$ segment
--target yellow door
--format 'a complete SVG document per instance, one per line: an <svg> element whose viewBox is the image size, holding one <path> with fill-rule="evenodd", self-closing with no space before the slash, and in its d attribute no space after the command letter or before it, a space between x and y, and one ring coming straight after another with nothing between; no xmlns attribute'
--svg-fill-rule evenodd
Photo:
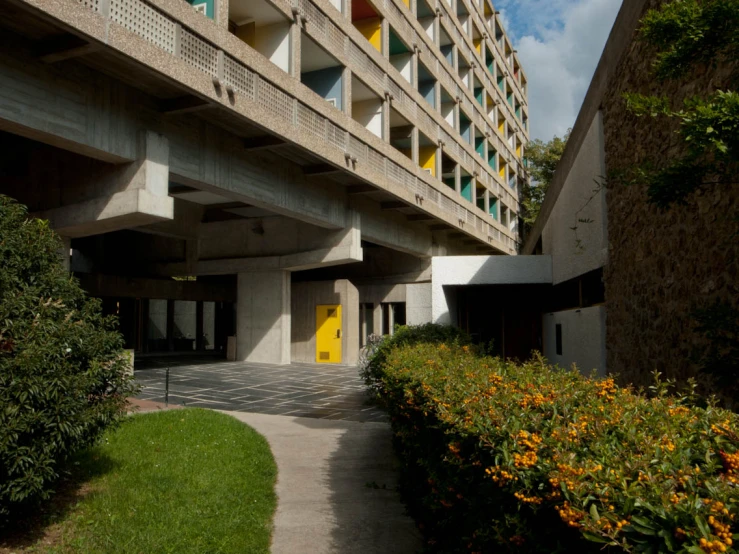
<svg viewBox="0 0 739 554"><path fill-rule="evenodd" d="M321 363L341 363L342 359L341 336L342 323L341 312L341 305L316 305L316 362Z"/></svg>

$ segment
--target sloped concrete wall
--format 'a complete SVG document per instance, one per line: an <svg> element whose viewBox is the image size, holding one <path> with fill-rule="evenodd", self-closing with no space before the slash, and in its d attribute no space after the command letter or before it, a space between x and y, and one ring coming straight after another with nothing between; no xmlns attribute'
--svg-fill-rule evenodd
<svg viewBox="0 0 739 554"><path fill-rule="evenodd" d="M605 197L605 167L602 120L601 113L597 112L566 179L560 194L542 233L543 253L552 256L553 284L557 284L603 266L606 262L608 243Z"/></svg>

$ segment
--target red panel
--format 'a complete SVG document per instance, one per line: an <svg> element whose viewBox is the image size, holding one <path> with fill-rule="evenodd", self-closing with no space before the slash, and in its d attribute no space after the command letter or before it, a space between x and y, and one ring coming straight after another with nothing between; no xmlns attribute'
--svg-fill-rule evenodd
<svg viewBox="0 0 739 554"><path fill-rule="evenodd" d="M352 0L352 21L356 21L358 20L378 17L377 13L366 0Z"/></svg>

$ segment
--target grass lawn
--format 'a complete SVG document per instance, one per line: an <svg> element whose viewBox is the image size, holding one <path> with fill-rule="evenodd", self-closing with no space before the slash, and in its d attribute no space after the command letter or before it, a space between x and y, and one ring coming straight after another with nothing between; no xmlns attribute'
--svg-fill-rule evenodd
<svg viewBox="0 0 739 554"><path fill-rule="evenodd" d="M53 536L27 545L26 551L57 553L79 552L90 553L267 553L269 549L272 519L276 504L275 490L276 466L266 440L252 429L227 415L201 409L181 409L132 416L117 429L107 434L102 444L77 456L73 462L74 481L82 484L83 493L76 495L81 499L52 518Z"/></svg>

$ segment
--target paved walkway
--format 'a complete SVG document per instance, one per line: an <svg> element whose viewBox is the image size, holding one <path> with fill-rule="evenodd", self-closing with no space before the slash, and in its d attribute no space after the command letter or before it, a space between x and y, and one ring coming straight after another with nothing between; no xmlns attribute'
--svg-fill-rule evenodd
<svg viewBox="0 0 739 554"><path fill-rule="evenodd" d="M277 501L271 554L409 554L421 551L421 539L412 520L405 514L396 489L396 462L391 445L391 432L388 423L367 423L237 412L226 412L253 427L267 438L278 466Z"/></svg>
<svg viewBox="0 0 739 554"><path fill-rule="evenodd" d="M136 381L144 387L138 399L164 402L166 367L170 368L169 404L234 411L335 420L360 421L386 421L385 414L367 402L364 385L355 367L326 364L294 364L287 366L226 361L211 357L196 357L174 356L158 358L144 358L136 361Z"/></svg>
<svg viewBox="0 0 739 554"><path fill-rule="evenodd" d="M367 403L363 384L355 367L331 365L294 364L288 366L227 362L211 358L174 357L170 358L146 358L136 363L136 379L144 388L135 403L140 411L163 409L166 367L170 367L170 407L181 405L219 409L252 426L268 440L278 467L277 493L278 504L274 522L272 554L411 554L421 550L421 538L413 522L405 513L396 490L397 464L391 445L391 431L383 412Z"/></svg>

